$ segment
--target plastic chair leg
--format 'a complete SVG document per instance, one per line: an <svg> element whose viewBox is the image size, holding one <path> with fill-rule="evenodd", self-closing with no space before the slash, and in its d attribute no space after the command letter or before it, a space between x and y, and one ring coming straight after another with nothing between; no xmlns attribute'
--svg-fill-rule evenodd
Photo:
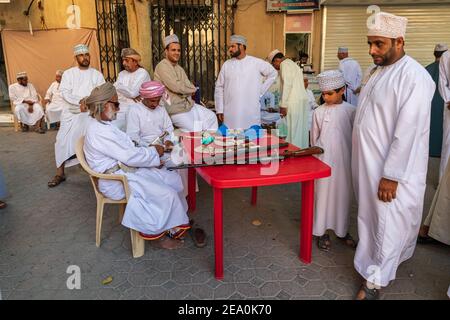
<svg viewBox="0 0 450 320"><path fill-rule="evenodd" d="M97 201L97 207L96 226L96 246L99 247L101 242L101 230L103 213L104 205L103 199L101 199Z"/></svg>

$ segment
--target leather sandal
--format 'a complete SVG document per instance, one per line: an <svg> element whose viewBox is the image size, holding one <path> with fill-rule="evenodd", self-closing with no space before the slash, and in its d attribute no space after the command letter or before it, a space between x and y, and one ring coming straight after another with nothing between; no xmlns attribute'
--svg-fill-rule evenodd
<svg viewBox="0 0 450 320"><path fill-rule="evenodd" d="M5 202L1 201L0 202L0 209L3 209L7 207L7 204Z"/></svg>
<svg viewBox="0 0 450 320"><path fill-rule="evenodd" d="M65 176L63 176L55 175L55 176L52 180L48 182L48 187L52 188L53 187L57 186L58 185L66 180Z"/></svg>
<svg viewBox="0 0 450 320"><path fill-rule="evenodd" d="M326 252L330 250L331 246L331 242L330 238L328 234L324 234L323 236L318 237L317 241L317 245L319 249Z"/></svg>
<svg viewBox="0 0 450 320"><path fill-rule="evenodd" d="M359 291L358 294L362 291L364 292L364 298L362 299L356 299L359 300L378 300L379 298L379 290L374 288L375 289L370 289L368 288L366 283L363 283L361 286Z"/></svg>

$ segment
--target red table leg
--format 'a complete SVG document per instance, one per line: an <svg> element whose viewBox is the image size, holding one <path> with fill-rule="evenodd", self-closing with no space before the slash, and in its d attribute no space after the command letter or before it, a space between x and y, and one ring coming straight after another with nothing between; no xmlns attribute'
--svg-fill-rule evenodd
<svg viewBox="0 0 450 320"><path fill-rule="evenodd" d="M252 206L256 205L257 201L257 189L258 191L257 187L252 187L251 203L251 205L254 205Z"/></svg>
<svg viewBox="0 0 450 320"><path fill-rule="evenodd" d="M193 168L189 168L188 171L188 203L189 211L191 212L195 211L196 207L196 170Z"/></svg>
<svg viewBox="0 0 450 320"><path fill-rule="evenodd" d="M213 197L214 205L214 238L215 260L215 275L216 279L223 279L224 275L223 268L223 196L222 189L217 188L213 188L214 198Z"/></svg>
<svg viewBox="0 0 450 320"><path fill-rule="evenodd" d="M312 243L313 214L314 202L314 180L302 182L302 196L301 215L300 238L300 257L299 257L301 261L308 264L311 263Z"/></svg>

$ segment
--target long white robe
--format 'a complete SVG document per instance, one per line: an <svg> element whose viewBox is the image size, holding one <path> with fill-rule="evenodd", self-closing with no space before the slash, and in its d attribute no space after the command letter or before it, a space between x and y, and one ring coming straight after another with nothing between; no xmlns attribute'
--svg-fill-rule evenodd
<svg viewBox="0 0 450 320"><path fill-rule="evenodd" d="M413 254L421 221L427 173L431 103L435 88L434 82L426 70L411 57L405 56L392 65L378 68L362 89L355 118L352 140L352 172L356 197L359 203L358 214L358 226L359 242L354 261L355 268L366 280L381 286L387 286L390 280L395 279L396 271L400 263L410 258ZM390 202L382 202L377 195L379 183L382 177L398 182L397 198Z"/></svg>
<svg viewBox="0 0 450 320"><path fill-rule="evenodd" d="M46 105L45 112L48 120L50 124L51 123L59 122L61 117L62 109L63 111L64 101L59 90L60 84L56 81L54 81L47 90L46 94L45 99L51 101Z"/></svg>
<svg viewBox="0 0 450 320"><path fill-rule="evenodd" d="M443 121L443 140L442 147L440 168L439 175L440 180L443 176L446 168L447 162L450 156L450 110L446 107L450 102L450 52L446 51L441 57L439 65L439 91L444 102Z"/></svg>
<svg viewBox="0 0 450 320"><path fill-rule="evenodd" d="M215 113L207 108L201 105L194 103L192 107L189 111L178 113L171 115L171 119L174 126L185 132L190 132L208 130L217 130L218 126L217 118Z"/></svg>
<svg viewBox="0 0 450 320"><path fill-rule="evenodd" d="M308 120L308 129L311 130L312 126L312 122L314 110L318 108L319 106L316 101L316 99L312 90L308 89L306 89L308 100L309 111Z"/></svg>
<svg viewBox="0 0 450 320"><path fill-rule="evenodd" d="M275 80L277 76L277 71L267 62L252 56L247 55L242 59L233 58L226 61L222 67L215 85L215 107L218 114L223 113L224 117L224 124L231 129L246 129L253 125L259 125L261 122L261 116L259 99L268 89ZM266 77L266 81L262 81L263 77Z"/></svg>
<svg viewBox="0 0 450 320"><path fill-rule="evenodd" d="M286 140L290 143L295 145L300 148L307 148L309 145L309 132L308 119L310 111L309 110L308 97L304 85L304 81L302 69L290 59L285 59L280 66L281 90L281 98L280 107L287 108L287 115L286 117L288 129L288 134Z"/></svg>
<svg viewBox="0 0 450 320"><path fill-rule="evenodd" d="M151 144L156 139L164 133L166 130L170 135L166 136L165 141L169 140L174 130L171 120L164 106L160 105L153 110L140 103L138 103L129 109L127 120L127 135L134 141L143 146Z"/></svg>
<svg viewBox="0 0 450 320"><path fill-rule="evenodd" d="M447 167L436 191L428 214L423 224L429 227L428 235L433 238L450 246L450 162L447 162Z"/></svg>
<svg viewBox="0 0 450 320"><path fill-rule="evenodd" d="M27 86L23 86L19 83L15 83L10 85L9 90L9 96L15 107L14 112L19 122L20 122L26 125L34 125L44 116L44 112L42 107L39 103L39 99L36 90L32 84L28 82ZM33 107L33 112L31 113L28 111L29 105L22 102L25 100L29 100L34 102Z"/></svg>
<svg viewBox="0 0 450 320"><path fill-rule="evenodd" d="M91 91L98 86L105 83L104 77L100 72L93 68L82 70L78 67L73 67L64 72L60 85L60 91L64 104L61 119L60 128L56 136L55 149L55 154L56 166L59 167L64 163L65 167L69 167L78 164L78 160L74 159L66 161L75 154L75 147L77 142L85 133L89 115L88 112L81 113L79 109L79 104L80 100L90 95Z"/></svg>
<svg viewBox="0 0 450 320"><path fill-rule="evenodd" d="M111 123L116 126L123 131L126 132L127 116L128 111L131 106L137 104L133 99L139 96L139 90L142 83L152 80L151 79L149 74L144 68L140 68L133 72L129 72L125 70L120 72L114 85L117 91L118 95L118 99L120 103L120 110L117 114L117 119Z"/></svg>
<svg viewBox="0 0 450 320"><path fill-rule="evenodd" d="M361 86L361 82L363 77L361 67L357 61L349 57L340 60L339 69L343 74L346 84L346 89L345 94L347 102L353 105L358 106L358 95L352 92L357 89Z"/></svg>
<svg viewBox="0 0 450 320"><path fill-rule="evenodd" d="M335 234L340 237L345 237L348 231L350 202L353 193L351 165L352 133L352 129L356 107L344 101L341 105L322 105L314 111L313 122L311 132L311 137L312 145L321 147L326 151L317 157L332 168L332 176L327 178L316 180L315 185L315 209L313 230L313 234L317 236L322 236L329 229L334 230Z"/></svg>
<svg viewBox="0 0 450 320"><path fill-rule="evenodd" d="M127 176L131 194L127 204L122 223L125 226L146 234L158 234L162 232L189 222L187 215L187 204L185 198L180 193L183 189L180 176L176 172L154 168L160 164L159 155L153 147L136 147L126 133L107 122L100 122L90 117L90 122L86 131L84 151L89 166L98 173L102 173L116 165L120 162L128 166L138 168L136 172L132 173L120 170L114 173ZM99 189L106 196L116 200L123 199L125 195L121 181L99 180Z"/></svg>

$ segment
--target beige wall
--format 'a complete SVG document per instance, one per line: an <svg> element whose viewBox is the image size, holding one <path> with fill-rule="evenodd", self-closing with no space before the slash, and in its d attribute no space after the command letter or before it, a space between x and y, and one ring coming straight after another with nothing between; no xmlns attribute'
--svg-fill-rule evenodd
<svg viewBox="0 0 450 320"><path fill-rule="evenodd" d="M248 40L247 53L254 56L265 59L270 51L276 48L283 50L284 44L284 13L266 13L266 1L262 0L252 5L256 0L239 0L235 16L235 33L244 35Z"/></svg>
<svg viewBox="0 0 450 320"><path fill-rule="evenodd" d="M0 20L4 20L5 24L2 24L2 28L14 30L28 30L28 18L22 14L28 7L30 0L14 0L7 4L0 4ZM42 1L44 8L43 12L44 14L46 24L49 29L54 28L66 28L66 22L71 14L66 13L67 7L72 4L72 0L47 0ZM95 4L95 0L78 0L74 3L79 6L81 10L81 27L90 28L97 28ZM32 6L30 12L30 16L33 29L41 29L40 17L41 13L37 6L37 1L35 1Z"/></svg>
<svg viewBox="0 0 450 320"><path fill-rule="evenodd" d="M128 29L130 42L130 46L139 52L142 58L141 65L150 72L151 76L153 77L152 59L151 50L150 16L149 15L149 1L144 1L142 2L134 0L126 0Z"/></svg>
<svg viewBox="0 0 450 320"><path fill-rule="evenodd" d="M238 4L235 17L235 33L245 35L248 40L248 46L247 50L249 54L262 58L266 58L269 52L276 48L282 51L284 50L284 17L285 13L266 13L266 0L261 0L255 3L255 0L240 0ZM312 46L311 62L317 71L320 65L321 53L322 19L322 11L314 11L313 15Z"/></svg>

